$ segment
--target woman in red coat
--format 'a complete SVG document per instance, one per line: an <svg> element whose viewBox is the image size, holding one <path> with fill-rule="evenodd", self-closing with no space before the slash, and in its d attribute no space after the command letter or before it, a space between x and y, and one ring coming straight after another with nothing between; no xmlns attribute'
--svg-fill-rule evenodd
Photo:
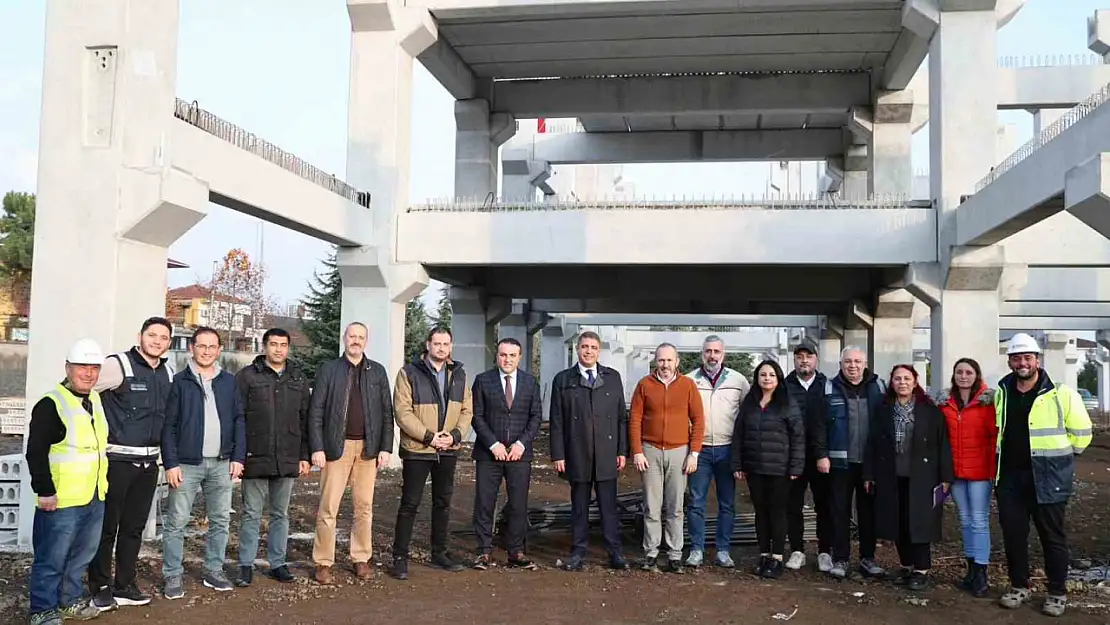
<svg viewBox="0 0 1110 625"><path fill-rule="evenodd" d="M949 390L939 398L938 403L946 419L953 459L955 479L951 490L959 512L968 573L958 585L962 589L971 591L976 597L984 597L989 589L987 569L991 547L989 524L992 484L996 467L997 424L992 392L983 381L979 364L969 357L956 361Z"/></svg>

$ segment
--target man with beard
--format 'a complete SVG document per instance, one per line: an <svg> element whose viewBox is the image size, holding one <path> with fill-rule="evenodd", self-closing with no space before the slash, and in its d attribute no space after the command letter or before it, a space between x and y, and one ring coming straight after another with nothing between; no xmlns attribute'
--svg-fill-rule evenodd
<svg viewBox="0 0 1110 625"><path fill-rule="evenodd" d="M806 458L804 473L791 483L787 507L788 525L788 535L792 551L785 568L796 570L804 566L806 561L805 552L803 510L807 488L812 492L813 504L817 520L818 552L818 569L822 572L831 572L833 565L829 544L830 522L828 515L828 480L829 464L828 460L819 463L817 459L827 457L827 435L820 408L827 379L825 375L817 371L818 349L812 340L804 339L794 349L795 370L786 377L785 382L792 401L798 406L803 416L806 430Z"/></svg>
<svg viewBox="0 0 1110 625"><path fill-rule="evenodd" d="M683 499L686 488L686 476L696 471L704 437L705 423L702 402L697 388L691 379L678 374L679 354L674 344L662 343L655 351L655 371L641 379L633 393L629 415L629 439L635 467L642 474L645 505L642 570L658 572L657 560L665 526L669 572L680 574L684 572L681 560L683 537Z"/></svg>
<svg viewBox="0 0 1110 625"><path fill-rule="evenodd" d="M705 432L696 470L689 478L690 494L688 520L691 548L685 564L690 567L700 567L704 559L706 501L710 485L715 483L718 506L715 542L717 565L726 568L734 568L734 563L730 551L734 522L735 483L731 463L731 439L740 404L751 387L749 381L738 371L724 366L725 345L718 335L710 335L703 340L702 366L687 375L694 383L700 395L705 417Z"/></svg>
<svg viewBox="0 0 1110 625"><path fill-rule="evenodd" d="M882 404L886 384L867 369L867 351L855 346L847 346L841 352L841 369L837 376L826 381L820 421L826 428L826 453L817 459L819 469L829 468L829 501L832 530L831 540L833 565L829 572L837 578L847 577L851 543L851 505L854 496L858 523L860 571L865 577L880 577L886 573L874 560L876 544L874 506L874 498L864 487L862 465L868 442L870 420Z"/></svg>
<svg viewBox="0 0 1110 625"><path fill-rule="evenodd" d="M125 352L110 355L105 359L95 389L100 395L109 426L107 453L109 488L105 500L103 525L99 548L89 568L88 574L93 606L102 612L118 607L150 604L151 596L137 588L135 567L159 475L158 461L167 401L170 393L174 372L165 355L170 345L172 326L164 317L151 317L142 323L137 345ZM112 570L113 551L115 556L115 574L113 579Z"/></svg>
<svg viewBox="0 0 1110 625"><path fill-rule="evenodd" d="M1041 543L1045 562L1047 596L1041 612L1050 616L1063 616L1066 606L1066 584L1070 557L1065 528L1065 508L1072 492L1076 455L1082 453L1091 441L1091 421L1077 392L1067 386L1053 382L1041 366L1039 345L1029 334L1019 333L1012 337L1007 352L1011 374L1000 380L995 402L999 455L996 479L996 494L1011 587L1000 599L1000 605L1009 609L1019 609L1030 597L1028 543L1029 522L1031 517Z"/></svg>

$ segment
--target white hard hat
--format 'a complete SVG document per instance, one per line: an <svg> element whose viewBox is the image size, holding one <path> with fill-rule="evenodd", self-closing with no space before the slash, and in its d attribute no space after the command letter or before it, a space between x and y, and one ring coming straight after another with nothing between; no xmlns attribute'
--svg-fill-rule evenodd
<svg viewBox="0 0 1110 625"><path fill-rule="evenodd" d="M1042 350L1037 342L1033 337L1026 333L1017 333L1011 339L1007 351L1007 355L1030 353L1041 354Z"/></svg>
<svg viewBox="0 0 1110 625"><path fill-rule="evenodd" d="M104 355L99 345L92 339L84 338L77 341L70 349L66 359L67 363L73 364L92 365L102 365L104 360Z"/></svg>

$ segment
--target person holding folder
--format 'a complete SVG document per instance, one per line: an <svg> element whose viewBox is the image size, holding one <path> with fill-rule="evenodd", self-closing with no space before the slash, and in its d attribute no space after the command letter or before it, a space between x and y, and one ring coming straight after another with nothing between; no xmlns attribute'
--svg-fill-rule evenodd
<svg viewBox="0 0 1110 625"><path fill-rule="evenodd" d="M928 572L931 567L931 544L941 540L943 504L953 480L953 466L945 419L939 408L929 399L918 383L918 372L910 365L896 365L891 372L886 395L871 424L871 434L864 460L863 473L865 488L875 496L876 532L878 538L895 541L902 568L895 578L895 583L916 591L929 588Z"/></svg>

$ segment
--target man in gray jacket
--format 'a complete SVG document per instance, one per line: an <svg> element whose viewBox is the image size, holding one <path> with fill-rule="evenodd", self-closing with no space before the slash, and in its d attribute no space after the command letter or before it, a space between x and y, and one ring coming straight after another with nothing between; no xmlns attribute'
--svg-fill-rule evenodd
<svg viewBox="0 0 1110 625"><path fill-rule="evenodd" d="M316 582L329 585L334 581L331 569L334 563L336 518L346 487L350 483L354 506L354 521L351 533L350 554L356 576L367 580L372 574L370 563L372 552L371 536L373 495L378 467L388 466L394 438L394 413L387 372L381 364L367 358L364 353L368 335L367 326L353 321L344 331L344 356L323 364L318 371L313 391L309 424L309 441L313 465L321 469L321 492L316 524L313 551Z"/></svg>

